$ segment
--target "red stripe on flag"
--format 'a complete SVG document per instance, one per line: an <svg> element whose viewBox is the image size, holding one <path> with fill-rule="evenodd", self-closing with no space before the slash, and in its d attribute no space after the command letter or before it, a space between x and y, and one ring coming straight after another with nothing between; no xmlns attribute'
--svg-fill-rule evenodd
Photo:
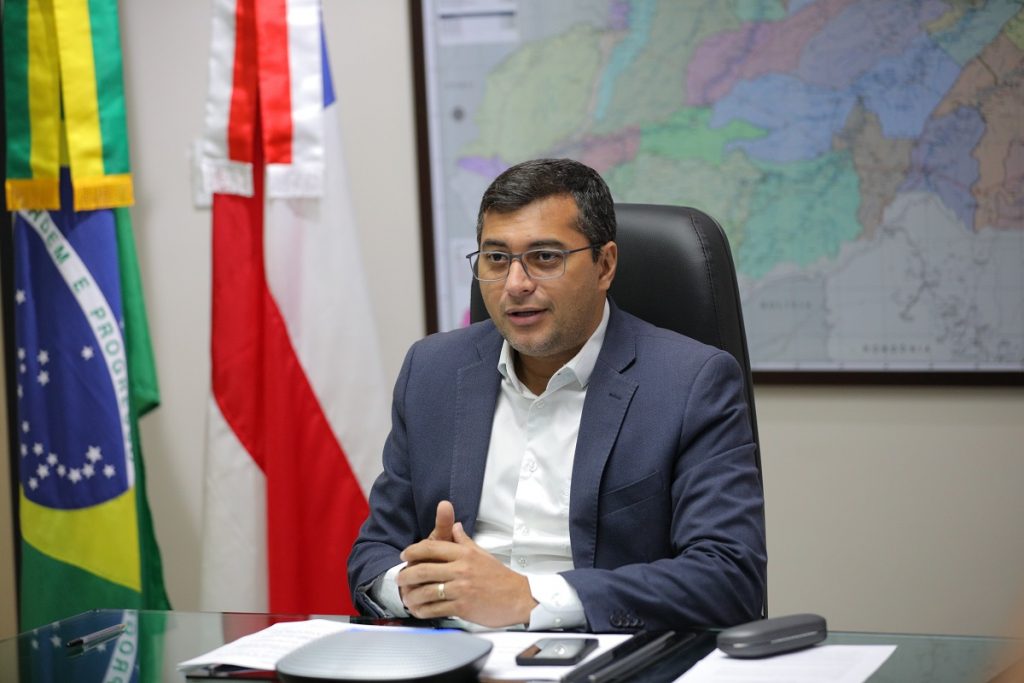
<svg viewBox="0 0 1024 683"><path fill-rule="evenodd" d="M238 0L235 11L235 48L232 91L227 132L228 150L228 158L233 161L252 162L254 141L253 128L258 94L257 90L256 33L254 4L255 0Z"/></svg>
<svg viewBox="0 0 1024 683"><path fill-rule="evenodd" d="M292 347L283 318L269 290L265 274L263 239L264 205L263 172L255 172L253 198L216 194L213 206L213 294L212 355L213 392L225 420L266 475L269 605L272 612L353 614L346 576L347 556L369 508L349 463L329 424ZM262 170L262 155L256 145L254 168Z"/></svg>
<svg viewBox="0 0 1024 683"><path fill-rule="evenodd" d="M289 43L286 0L260 0L257 9L257 28L259 39L259 86L261 94L261 109L266 163L287 164L292 162L292 143L293 131L290 76L288 47Z"/></svg>

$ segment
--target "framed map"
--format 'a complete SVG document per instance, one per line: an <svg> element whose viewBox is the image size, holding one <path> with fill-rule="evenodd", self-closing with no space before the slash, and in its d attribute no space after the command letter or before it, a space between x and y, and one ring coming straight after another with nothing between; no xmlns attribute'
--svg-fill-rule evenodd
<svg viewBox="0 0 1024 683"><path fill-rule="evenodd" d="M616 201L692 205L718 218L728 235L737 267L753 369L760 372L1020 373L1024 368L1024 7L1019 0L976 2L927 0L425 0L413 4L426 151L437 327L448 330L468 322L470 274L463 255L475 250L475 217L482 192L498 173L516 162L535 157L572 157L595 167L608 182Z"/></svg>

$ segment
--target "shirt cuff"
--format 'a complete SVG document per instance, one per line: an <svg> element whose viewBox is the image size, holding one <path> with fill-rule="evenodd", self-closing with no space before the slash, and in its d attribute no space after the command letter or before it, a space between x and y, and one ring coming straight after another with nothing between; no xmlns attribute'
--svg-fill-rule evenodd
<svg viewBox="0 0 1024 683"><path fill-rule="evenodd" d="M403 562L386 571L376 579L370 589L370 595L377 604L384 608L388 615L395 617L408 617L409 615L402 601L399 589L397 585L397 574L408 564Z"/></svg>
<svg viewBox="0 0 1024 683"><path fill-rule="evenodd" d="M528 631L577 628L586 626L586 619L584 609L576 591L563 577L557 574L527 575L532 596L539 604L531 611Z"/></svg>

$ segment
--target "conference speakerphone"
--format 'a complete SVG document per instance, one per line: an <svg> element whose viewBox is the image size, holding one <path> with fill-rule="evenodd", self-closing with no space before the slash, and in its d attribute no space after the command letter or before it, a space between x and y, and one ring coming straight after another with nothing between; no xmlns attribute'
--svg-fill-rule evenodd
<svg viewBox="0 0 1024 683"><path fill-rule="evenodd" d="M359 683L374 682L457 683L475 681L492 648L490 641L462 632L417 630L413 631L346 631L324 636L297 649L281 659L275 668L282 683L321 683L328 681Z"/></svg>

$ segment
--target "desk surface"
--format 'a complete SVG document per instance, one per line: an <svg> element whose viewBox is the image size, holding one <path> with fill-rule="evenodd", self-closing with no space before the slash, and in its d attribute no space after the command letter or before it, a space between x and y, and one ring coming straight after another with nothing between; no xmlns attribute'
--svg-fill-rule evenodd
<svg viewBox="0 0 1024 683"><path fill-rule="evenodd" d="M122 679L146 683L160 681L185 681L184 675L175 668L177 663L201 654L236 638L262 629L276 622L308 619L308 615L281 615L113 610L98 610L77 615L0 642L0 680L97 682L116 679L116 674L135 673ZM826 642L836 644L896 644L896 651L869 681L892 683L954 683L987 681L999 673L998 660L1008 642L1002 639L955 636L911 635L833 632ZM635 680L672 681L714 647L713 634L706 634L693 647L679 653ZM67 641L118 623L128 624L126 632L119 637L72 656L66 646Z"/></svg>

